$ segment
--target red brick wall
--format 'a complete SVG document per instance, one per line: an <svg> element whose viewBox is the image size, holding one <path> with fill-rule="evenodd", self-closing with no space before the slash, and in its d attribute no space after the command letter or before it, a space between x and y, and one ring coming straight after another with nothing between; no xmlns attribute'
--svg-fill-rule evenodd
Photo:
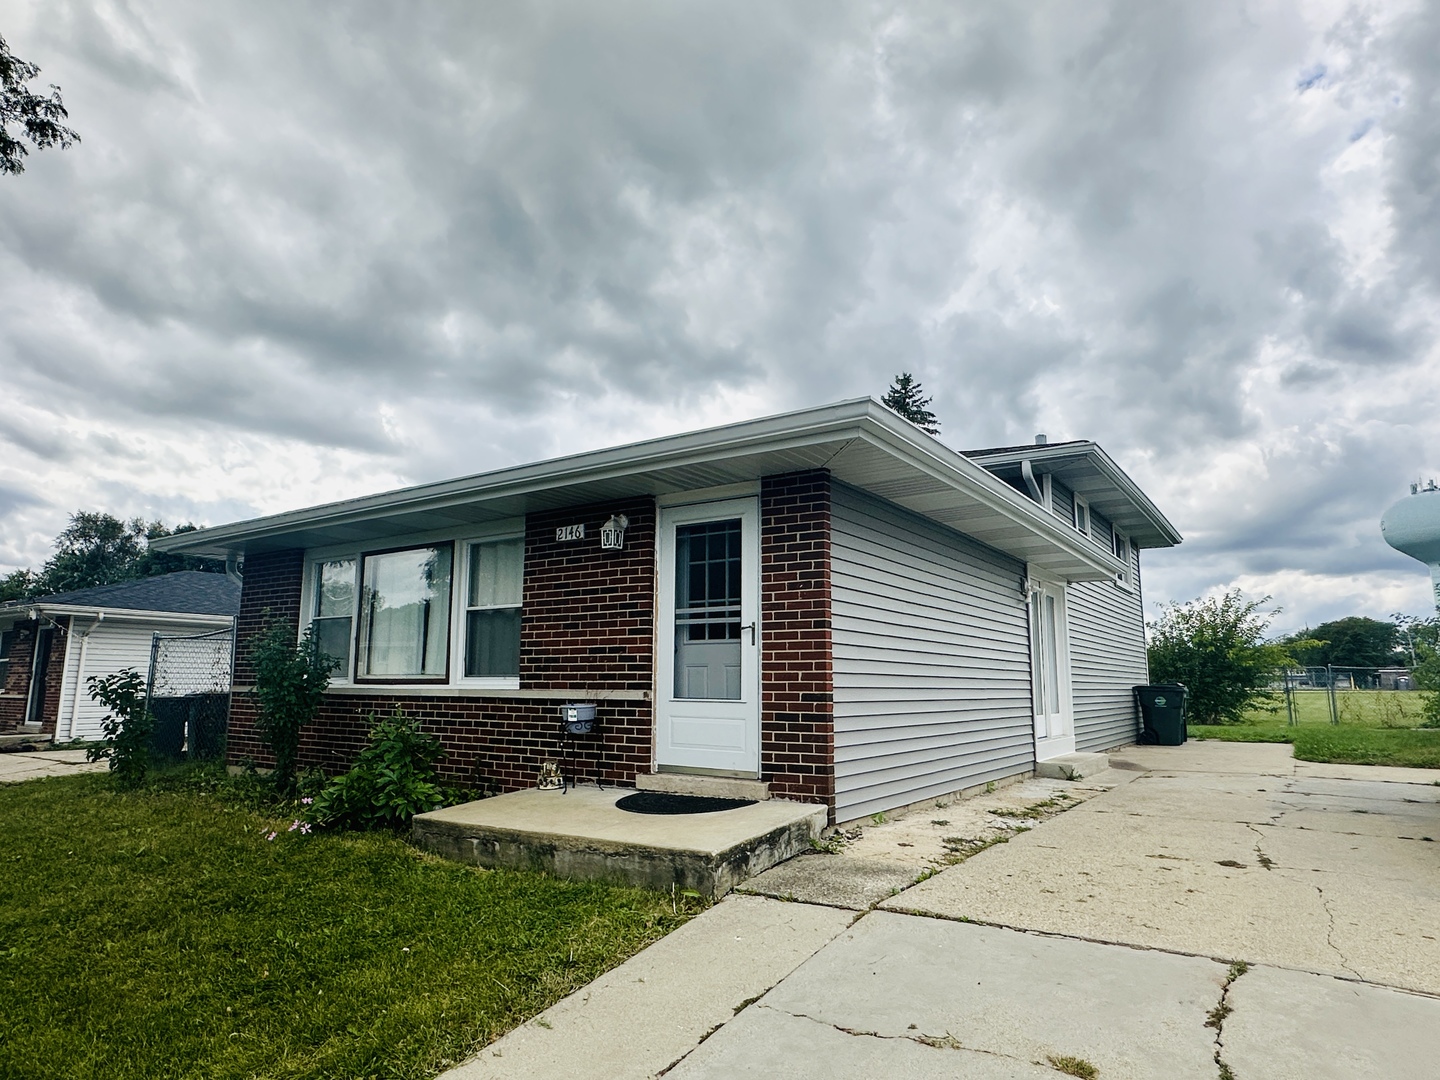
<svg viewBox="0 0 1440 1080"><path fill-rule="evenodd" d="M651 690L654 680L654 500L642 499L533 515L527 520L525 586L521 636L521 688L528 689L582 690ZM446 780L466 787L511 790L533 786L542 761L561 757L557 699L332 694L327 696L319 717L302 735L301 763L334 772L344 769L364 745L369 715L387 715L399 706L441 738L447 753L440 770ZM633 784L635 773L651 769L653 712L650 701L599 701L598 718L603 735L576 738L576 772L587 780L600 772L607 783ZM239 623L241 645L236 667L236 686L252 684L246 643L263 625L262 608L298 627L303 570L301 551L247 557ZM255 705L251 696L237 693L231 710L229 760L251 759L264 765L271 759L254 734ZM616 511L630 518L622 551L600 550L599 527ZM556 543L556 526L584 523L586 536L582 541Z"/></svg>
<svg viewBox="0 0 1440 1080"><path fill-rule="evenodd" d="M68 639L72 618L64 617L57 620L58 626L52 631L47 670L45 674L45 694L41 727L41 734L56 734Z"/></svg>
<svg viewBox="0 0 1440 1080"><path fill-rule="evenodd" d="M823 469L763 478L761 488L761 607L763 631L761 663L761 745L762 773L775 796L827 803L834 814L834 743L831 632L830 475Z"/></svg>
<svg viewBox="0 0 1440 1080"><path fill-rule="evenodd" d="M5 688L8 695L0 699L0 732L14 732L23 726L31 683L31 673L37 635L40 630L52 624L49 619L42 624L31 622L16 625L18 634L13 643ZM70 617L63 617L53 622L48 666L43 675L45 682L45 694L40 733L53 735L56 731L60 695L63 680L65 655Z"/></svg>
<svg viewBox="0 0 1440 1080"><path fill-rule="evenodd" d="M654 675L655 545L656 512L653 500L636 501L531 515L526 526L525 589L522 627L521 688L590 688L652 690ZM629 522L622 551L602 551L599 546L599 529L612 513L624 513ZM584 541L556 542L557 527L584 523Z"/></svg>
<svg viewBox="0 0 1440 1080"><path fill-rule="evenodd" d="M35 622L24 622L15 625L16 635L13 641L4 689L7 695L0 697L0 733L14 732L23 725L30 680L30 673L33 660Z"/></svg>

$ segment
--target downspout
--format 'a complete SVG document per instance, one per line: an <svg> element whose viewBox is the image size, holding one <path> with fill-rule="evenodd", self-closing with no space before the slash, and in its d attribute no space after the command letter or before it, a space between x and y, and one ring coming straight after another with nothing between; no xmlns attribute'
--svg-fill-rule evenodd
<svg viewBox="0 0 1440 1080"><path fill-rule="evenodd" d="M1042 489L1034 473L1029 459L1022 459L1020 463L1022 477L1034 501L1043 506L1045 502Z"/></svg>
<svg viewBox="0 0 1440 1080"><path fill-rule="evenodd" d="M91 635L105 619L104 611L99 611L95 620L91 625L80 637L80 642L74 691L72 699L67 739L74 740L77 726L80 697L84 685L84 674L88 643Z"/></svg>
<svg viewBox="0 0 1440 1080"><path fill-rule="evenodd" d="M225 576L236 583L243 583L243 559L237 554L232 552L227 554L225 562Z"/></svg>

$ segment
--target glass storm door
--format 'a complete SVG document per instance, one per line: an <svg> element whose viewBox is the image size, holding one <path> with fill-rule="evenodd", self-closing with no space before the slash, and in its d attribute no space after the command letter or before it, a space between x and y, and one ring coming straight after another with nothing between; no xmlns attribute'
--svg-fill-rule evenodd
<svg viewBox="0 0 1440 1080"><path fill-rule="evenodd" d="M1074 750L1057 744L1059 740L1073 740L1070 724L1070 686L1063 586L1047 583L1034 583L1030 591L1029 615L1035 734L1038 756L1042 757Z"/></svg>
<svg viewBox="0 0 1440 1080"><path fill-rule="evenodd" d="M659 547L659 606L656 765L675 769L756 776L759 770L758 514L755 499L745 499L661 509Z"/></svg>

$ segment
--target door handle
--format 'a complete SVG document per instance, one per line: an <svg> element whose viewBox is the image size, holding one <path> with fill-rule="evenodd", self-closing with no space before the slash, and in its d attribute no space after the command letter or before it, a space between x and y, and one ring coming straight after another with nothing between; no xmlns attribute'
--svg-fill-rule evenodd
<svg viewBox="0 0 1440 1080"><path fill-rule="evenodd" d="M752 621L751 623L746 626L742 627L742 630L748 630L750 634L750 643L753 647L756 643L757 623Z"/></svg>

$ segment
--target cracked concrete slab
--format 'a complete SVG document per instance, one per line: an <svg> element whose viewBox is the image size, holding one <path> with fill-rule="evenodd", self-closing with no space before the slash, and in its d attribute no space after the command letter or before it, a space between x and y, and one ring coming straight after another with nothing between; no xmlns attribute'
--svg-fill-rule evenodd
<svg viewBox="0 0 1440 1080"><path fill-rule="evenodd" d="M1429 931L1440 926L1440 845L1419 838L1440 835L1440 789L1393 782L1379 769L1369 780L1280 776L1273 747L1192 744L1166 756L1167 773L1148 775L935 876L879 906L886 910L905 911L1341 975L1440 994L1440 942ZM1143 755L1172 748L1131 748ZM1246 760L1254 766L1248 778L1240 770Z"/></svg>
<svg viewBox="0 0 1440 1080"><path fill-rule="evenodd" d="M752 1006L666 1075L667 1080L699 1080L703 1078L768 1078L783 1075L789 1080L874 1080L879 1077L903 1077L909 1080L1056 1080L1058 1074L1049 1067L971 1050L932 1045L910 1039L844 1032L828 1024L761 1006Z"/></svg>
<svg viewBox="0 0 1440 1080"><path fill-rule="evenodd" d="M797 857L761 873L740 887L739 892L811 904L818 904L863 911L913 885L923 870L914 866L876 859L850 858L828 854L814 854Z"/></svg>
<svg viewBox="0 0 1440 1080"><path fill-rule="evenodd" d="M1001 1069L1044 1065L1049 1056L1068 1056L1090 1062L1106 1080L1151 1077L1214 1079L1214 1032L1204 1026L1207 1013L1219 1002L1227 968L1215 961L873 911L695 1051L669 1075L685 1078L767 1075L969 1076L972 1063L959 1050L988 1057L977 1076L1056 1075L1055 1071L1006 1073ZM844 1041L811 1033L811 1048L803 1050L773 1038L779 1031L797 1029L776 1019L787 1016L849 1034ZM845 1072L849 1053L863 1054L880 1064L865 1073ZM911 1062L940 1062L932 1071L906 1072ZM925 1050L950 1057L917 1054L916 1039L926 1040ZM829 1057L818 1063L808 1055L824 1048ZM756 1065L759 1046L764 1046L763 1070Z"/></svg>
<svg viewBox="0 0 1440 1080"><path fill-rule="evenodd" d="M786 903L759 897L738 896L723 901L642 952L483 1049L478 1055L444 1074L439 1080L478 1080L495 1077L519 1080L559 1077L575 1080L644 1080L661 1073L752 1000L761 995L847 928L854 913L831 908Z"/></svg>
<svg viewBox="0 0 1440 1080"><path fill-rule="evenodd" d="M1224 1020L1222 1058L1238 1077L1271 1080L1427 1080L1440 1070L1440 999L1277 968L1255 968L1234 983L1227 999L1234 1012Z"/></svg>

